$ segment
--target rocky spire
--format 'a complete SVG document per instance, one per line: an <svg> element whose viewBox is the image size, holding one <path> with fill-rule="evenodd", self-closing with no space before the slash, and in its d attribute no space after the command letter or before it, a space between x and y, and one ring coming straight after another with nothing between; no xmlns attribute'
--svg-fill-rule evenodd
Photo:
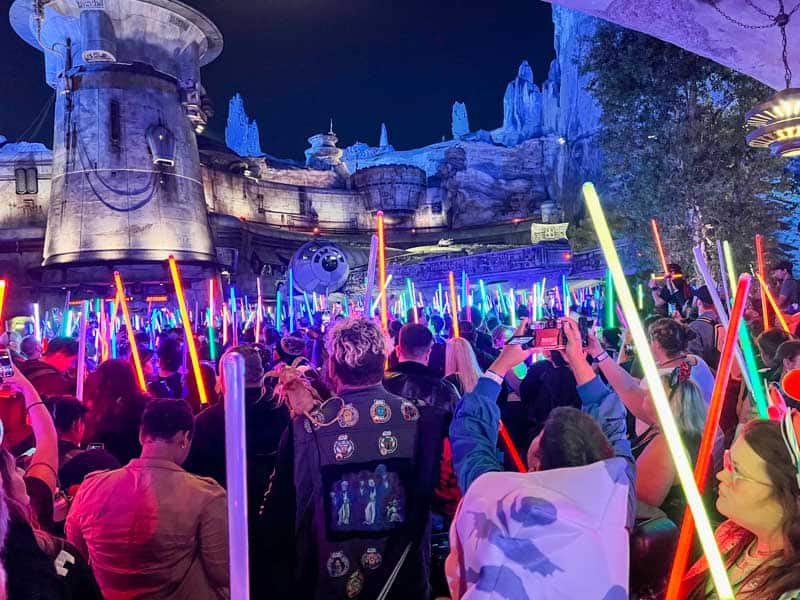
<svg viewBox="0 0 800 600"><path fill-rule="evenodd" d="M454 139L461 139L462 137L470 132L467 110L465 103L456 101L458 102L453 103L451 121L451 131Z"/></svg>
<svg viewBox="0 0 800 600"><path fill-rule="evenodd" d="M241 156L259 156L263 155L260 144L259 129L255 120L251 121L245 111L242 97L238 92L230 99L227 124L225 132L225 140L228 147Z"/></svg>
<svg viewBox="0 0 800 600"><path fill-rule="evenodd" d="M388 131L385 123L382 123L381 126L379 145L380 148L389 147L389 142Z"/></svg>

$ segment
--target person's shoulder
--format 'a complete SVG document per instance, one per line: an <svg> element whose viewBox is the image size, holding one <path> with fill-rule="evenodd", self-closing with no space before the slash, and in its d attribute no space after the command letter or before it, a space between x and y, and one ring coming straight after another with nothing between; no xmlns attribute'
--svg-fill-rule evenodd
<svg viewBox="0 0 800 600"><path fill-rule="evenodd" d="M184 472L187 479L187 483L193 488L193 493L197 493L207 495L209 499L219 497L226 497L226 490L213 478L192 474L194 473Z"/></svg>

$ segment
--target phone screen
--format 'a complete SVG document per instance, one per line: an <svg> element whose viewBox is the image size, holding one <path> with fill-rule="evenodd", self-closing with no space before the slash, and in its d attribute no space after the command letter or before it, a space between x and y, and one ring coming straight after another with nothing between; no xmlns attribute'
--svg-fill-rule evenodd
<svg viewBox="0 0 800 600"><path fill-rule="evenodd" d="M513 345L524 345L529 343L534 340L533 336L513 336L505 343Z"/></svg>
<svg viewBox="0 0 800 600"><path fill-rule="evenodd" d="M14 371L13 368L13 364L8 350L2 349L0 352L0 377L6 378L13 376Z"/></svg>

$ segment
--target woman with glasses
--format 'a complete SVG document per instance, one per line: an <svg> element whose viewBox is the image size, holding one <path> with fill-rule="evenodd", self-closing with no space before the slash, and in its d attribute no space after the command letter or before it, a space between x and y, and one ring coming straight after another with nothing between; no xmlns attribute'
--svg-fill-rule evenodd
<svg viewBox="0 0 800 600"><path fill-rule="evenodd" d="M728 570L728 576L738 599L789 600L800 597L800 479L798 440L800 429L800 414L793 410L780 421L755 420L748 423L725 456L724 469L716 475L719 483L718 511L728 519L717 529L716 537ZM701 559L688 572L684 582L682 598L701 599L716 597L705 559Z"/></svg>

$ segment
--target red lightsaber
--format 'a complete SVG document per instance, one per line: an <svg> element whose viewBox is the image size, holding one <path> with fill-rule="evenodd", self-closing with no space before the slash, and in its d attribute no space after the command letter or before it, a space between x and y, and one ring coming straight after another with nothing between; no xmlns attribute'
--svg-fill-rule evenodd
<svg viewBox="0 0 800 600"><path fill-rule="evenodd" d="M767 294L768 290L765 283L765 269L763 243L763 237L760 233L755 235L755 243L757 263L757 276L760 283L760 295L761 301L763 326L765 332L770 328L769 310L767 298Z"/></svg>
<svg viewBox="0 0 800 600"><path fill-rule="evenodd" d="M664 274L666 275L669 271L668 270L667 261L662 241L659 230L658 225L655 219L651 219L651 225L656 245L658 251Z"/></svg>
<svg viewBox="0 0 800 600"><path fill-rule="evenodd" d="M201 404L204 405L208 403L208 398L204 382L200 368L200 364L194 339L191 328L187 326L189 322L188 315L184 293L176 262L173 256L169 256L169 266L179 306L184 324L184 329L189 353Z"/></svg>
<svg viewBox="0 0 800 600"><path fill-rule="evenodd" d="M126 329L130 349L133 360L139 386L142 392L147 392L147 385L144 376L140 357L137 344L135 338L135 333L132 324L120 272L115 271L113 275L116 284L118 303L121 308Z"/></svg>
<svg viewBox="0 0 800 600"><path fill-rule="evenodd" d="M4 323L3 318L4 312L4 308L6 293L7 283L6 279L0 279L0 324Z"/></svg>
<svg viewBox="0 0 800 600"><path fill-rule="evenodd" d="M527 469L504 424L501 419L499 423L499 434L518 472L523 473L527 472Z"/></svg>
<svg viewBox="0 0 800 600"><path fill-rule="evenodd" d="M751 282L750 274L742 274L739 279L737 288L719 364L705 425L695 467L694 476L701 494L704 489L707 481L708 470L711 462L711 454L715 440L726 390L729 380L738 338L739 327L744 311ZM694 522L691 511L687 508L684 514L680 535L666 595L666 600L678 600L681 586L691 550L694 531Z"/></svg>

